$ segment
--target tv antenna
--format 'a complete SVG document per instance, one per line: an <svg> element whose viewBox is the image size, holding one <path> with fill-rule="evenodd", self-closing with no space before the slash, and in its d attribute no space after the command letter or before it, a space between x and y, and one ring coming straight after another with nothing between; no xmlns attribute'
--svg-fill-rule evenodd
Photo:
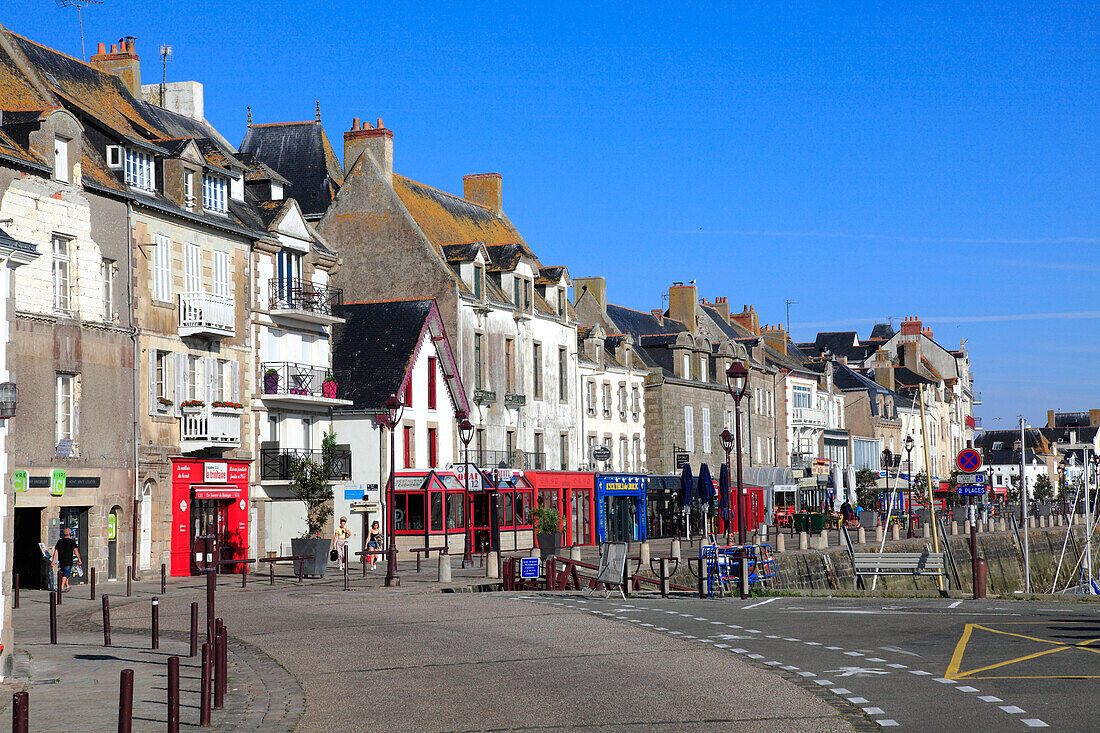
<svg viewBox="0 0 1100 733"><path fill-rule="evenodd" d="M75 7L77 8L81 40L81 60L86 62L87 58L85 48L83 27L82 18L82 11L84 7L94 4L103 4L103 0L56 0L57 7Z"/></svg>
<svg viewBox="0 0 1100 733"><path fill-rule="evenodd" d="M790 306L799 304L797 303L799 302L788 299L786 299L786 324L788 337L790 334Z"/></svg>
<svg viewBox="0 0 1100 733"><path fill-rule="evenodd" d="M160 107L164 109L165 105L166 73L166 66L172 55L172 46L164 44L160 46L160 54L162 58L162 81L160 87Z"/></svg>

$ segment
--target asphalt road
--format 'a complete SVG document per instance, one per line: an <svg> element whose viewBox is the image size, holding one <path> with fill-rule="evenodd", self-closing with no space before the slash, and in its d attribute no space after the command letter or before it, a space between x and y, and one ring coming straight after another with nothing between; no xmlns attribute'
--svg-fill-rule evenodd
<svg viewBox="0 0 1100 733"><path fill-rule="evenodd" d="M1005 730L1047 727L1066 730L1096 729L1100 709L1100 607L1093 604L921 599L776 597L741 600L633 598L627 601L580 594L530 594L518 600L612 619L645 632L688 640L814 685L825 698L854 705L880 726L917 730Z"/></svg>

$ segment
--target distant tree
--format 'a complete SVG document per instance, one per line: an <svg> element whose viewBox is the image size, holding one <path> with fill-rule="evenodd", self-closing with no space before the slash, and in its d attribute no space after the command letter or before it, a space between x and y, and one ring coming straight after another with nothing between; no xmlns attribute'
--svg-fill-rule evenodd
<svg viewBox="0 0 1100 733"><path fill-rule="evenodd" d="M1050 501L1053 497L1054 492L1052 483L1046 474L1041 474L1036 481L1032 491L1032 498L1036 501Z"/></svg>
<svg viewBox="0 0 1100 733"><path fill-rule="evenodd" d="M1009 486L1006 491L1005 500L1008 502L1018 502L1020 498L1020 476L1014 473L1010 478Z"/></svg>
<svg viewBox="0 0 1100 733"><path fill-rule="evenodd" d="M867 469L860 469L856 475L856 485L857 505L864 509L877 509L879 490L877 483L880 476L877 472Z"/></svg>

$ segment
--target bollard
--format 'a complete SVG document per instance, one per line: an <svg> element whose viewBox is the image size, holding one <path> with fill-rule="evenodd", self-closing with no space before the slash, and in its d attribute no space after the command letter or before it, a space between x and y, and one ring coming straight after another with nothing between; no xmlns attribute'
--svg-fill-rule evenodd
<svg viewBox="0 0 1100 733"><path fill-rule="evenodd" d="M21 691L13 694L13 716L12 729L13 733L29 733L29 696L27 692Z"/></svg>
<svg viewBox="0 0 1100 733"><path fill-rule="evenodd" d="M860 526L857 531L857 543L861 545L866 544L866 533L864 527Z"/></svg>
<svg viewBox="0 0 1100 733"><path fill-rule="evenodd" d="M1035 527L1035 519L1033 516L1029 516L1028 519L1028 529L1034 529Z"/></svg>
<svg viewBox="0 0 1100 733"><path fill-rule="evenodd" d="M677 560L682 560L681 547L681 542L679 538L674 538L671 543L670 553L673 558Z"/></svg>
<svg viewBox="0 0 1100 733"><path fill-rule="evenodd" d="M168 733L179 733L179 672L180 658L177 656L170 656L168 662L168 689L167 694L168 716L168 723L167 727Z"/></svg>
<svg viewBox="0 0 1100 733"><path fill-rule="evenodd" d="M210 690L212 649L211 644L209 642L202 644L201 656L200 693L200 714L199 725L205 727L209 726L211 721L211 705Z"/></svg>
<svg viewBox="0 0 1100 733"><path fill-rule="evenodd" d="M821 550L827 549L829 545L829 539L827 530L823 529L820 533L819 546Z"/></svg>
<svg viewBox="0 0 1100 733"><path fill-rule="evenodd" d="M153 596L151 604L151 649L159 649L159 597Z"/></svg>
<svg viewBox="0 0 1100 733"><path fill-rule="evenodd" d="M19 604L20 576L16 572L13 576L13 609L19 609Z"/></svg>
<svg viewBox="0 0 1100 733"><path fill-rule="evenodd" d="M342 549L343 555L343 580L344 584L343 591L350 591L349 580L349 572L347 550L346 542Z"/></svg>
<svg viewBox="0 0 1100 733"><path fill-rule="evenodd" d="M660 558L660 592L662 598L667 598L669 594L669 573L668 558Z"/></svg>
<svg viewBox="0 0 1100 733"><path fill-rule="evenodd" d="M96 594L96 570L94 566L89 569L90 598L93 602Z"/></svg>
<svg viewBox="0 0 1100 733"><path fill-rule="evenodd" d="M805 550L809 549L809 537L807 532L803 531L799 533L799 550Z"/></svg>
<svg viewBox="0 0 1100 733"><path fill-rule="evenodd" d="M581 550L580 546L574 545L570 549L570 559L576 561L581 561Z"/></svg>
<svg viewBox="0 0 1100 733"><path fill-rule="evenodd" d="M60 591L50 593L49 624L50 644L57 645L57 610L56 612L57 599L60 595Z"/></svg>
<svg viewBox="0 0 1100 733"><path fill-rule="evenodd" d="M166 566L163 562L160 567L161 583L160 590L160 594L163 595L166 593Z"/></svg>
<svg viewBox="0 0 1100 733"><path fill-rule="evenodd" d="M198 619L199 609L197 601L190 604L190 636L189 657L195 657L198 652Z"/></svg>
<svg viewBox="0 0 1100 733"><path fill-rule="evenodd" d="M931 526L926 522L923 526L922 531L923 532L922 537L926 539L931 538Z"/></svg>
<svg viewBox="0 0 1100 733"><path fill-rule="evenodd" d="M650 567L651 549L648 541L642 541L639 547L640 568L646 567Z"/></svg>
<svg viewBox="0 0 1100 733"><path fill-rule="evenodd" d="M131 598L132 592L132 584L133 574L132 567L128 565L127 570L127 587L126 596Z"/></svg>
<svg viewBox="0 0 1100 733"><path fill-rule="evenodd" d="M987 576L988 572L986 561L980 557L977 561L977 584L975 588L974 599L986 597Z"/></svg>
<svg viewBox="0 0 1100 733"><path fill-rule="evenodd" d="M699 598L705 598L706 582L704 563L704 559L701 557L697 558L693 558L692 561L697 563L697 590Z"/></svg>
<svg viewBox="0 0 1100 733"><path fill-rule="evenodd" d="M133 698L133 692L134 670L127 668L120 671L119 705L118 712L118 733L132 733Z"/></svg>
<svg viewBox="0 0 1100 733"><path fill-rule="evenodd" d="M486 577L496 579L500 578L499 558L499 554L495 551L490 551L487 556L486 565Z"/></svg>
<svg viewBox="0 0 1100 733"><path fill-rule="evenodd" d="M213 572L208 569L206 572L206 600L207 622L207 642L213 644L214 640L215 622L215 598L216 578Z"/></svg>
<svg viewBox="0 0 1100 733"><path fill-rule="evenodd" d="M273 586L274 584L274 568L275 562L269 562L269 584Z"/></svg>
<svg viewBox="0 0 1100 733"><path fill-rule="evenodd" d="M900 530L899 525L895 523L891 527L891 538L894 542L900 540Z"/></svg>
<svg viewBox="0 0 1100 733"><path fill-rule="evenodd" d="M998 530L1002 532L1007 531L1007 520L1003 518L998 521Z"/></svg>
<svg viewBox="0 0 1100 733"><path fill-rule="evenodd" d="M109 606L109 596L106 594L102 594L102 616L103 624L104 646L109 647L111 646L111 628Z"/></svg>
<svg viewBox="0 0 1100 733"><path fill-rule="evenodd" d="M57 569L56 582L57 603L59 606L62 602L61 598L62 592L62 580L63 576L60 567Z"/></svg>
<svg viewBox="0 0 1100 733"><path fill-rule="evenodd" d="M221 644L221 673L220 677L221 685L221 692L224 702L224 697L228 691L228 635L227 628L223 625L220 630Z"/></svg>
<svg viewBox="0 0 1100 733"><path fill-rule="evenodd" d="M450 558L450 556L443 553L440 553L438 557L438 582L444 583L448 583L452 582L452 568Z"/></svg>
<svg viewBox="0 0 1100 733"><path fill-rule="evenodd" d="M875 528L875 540L876 544L881 543L883 539L883 528L881 524L877 524Z"/></svg>
<svg viewBox="0 0 1100 733"><path fill-rule="evenodd" d="M742 558L739 564L740 574L740 594L741 600L745 600L749 598L749 576L748 563L746 559Z"/></svg>
<svg viewBox="0 0 1100 733"><path fill-rule="evenodd" d="M781 533L777 532L776 537L776 553L785 553L785 536Z"/></svg>
<svg viewBox="0 0 1100 733"><path fill-rule="evenodd" d="M958 522L953 520L951 523L951 527L950 532L951 536L958 536Z"/></svg>
<svg viewBox="0 0 1100 733"><path fill-rule="evenodd" d="M223 708L224 704L224 679L225 669L223 663L225 651L224 648L225 638L223 629L219 628L215 636L213 671L213 709L218 710Z"/></svg>

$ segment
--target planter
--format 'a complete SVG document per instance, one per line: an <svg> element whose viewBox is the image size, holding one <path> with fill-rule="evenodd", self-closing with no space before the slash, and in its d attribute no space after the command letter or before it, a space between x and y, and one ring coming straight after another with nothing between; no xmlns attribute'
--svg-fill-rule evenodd
<svg viewBox="0 0 1100 733"><path fill-rule="evenodd" d="M289 389L290 394L299 395L307 395L309 394L307 389L298 387L293 387Z"/></svg>
<svg viewBox="0 0 1100 733"><path fill-rule="evenodd" d="M308 577L324 577L329 560L329 552L332 538L306 537L304 538L293 538L291 542L293 555L309 555L312 559L305 560L302 569L302 575Z"/></svg>
<svg viewBox="0 0 1100 733"><path fill-rule="evenodd" d="M264 379L264 394L274 394L278 392L279 376L278 374L265 374Z"/></svg>
<svg viewBox="0 0 1100 733"><path fill-rule="evenodd" d="M322 383L322 393L325 398L336 399L338 383L334 380L327 380Z"/></svg>
<svg viewBox="0 0 1100 733"><path fill-rule="evenodd" d="M541 558L544 560L552 556L560 556L561 544L561 532L548 534L538 533L537 540L540 551Z"/></svg>

